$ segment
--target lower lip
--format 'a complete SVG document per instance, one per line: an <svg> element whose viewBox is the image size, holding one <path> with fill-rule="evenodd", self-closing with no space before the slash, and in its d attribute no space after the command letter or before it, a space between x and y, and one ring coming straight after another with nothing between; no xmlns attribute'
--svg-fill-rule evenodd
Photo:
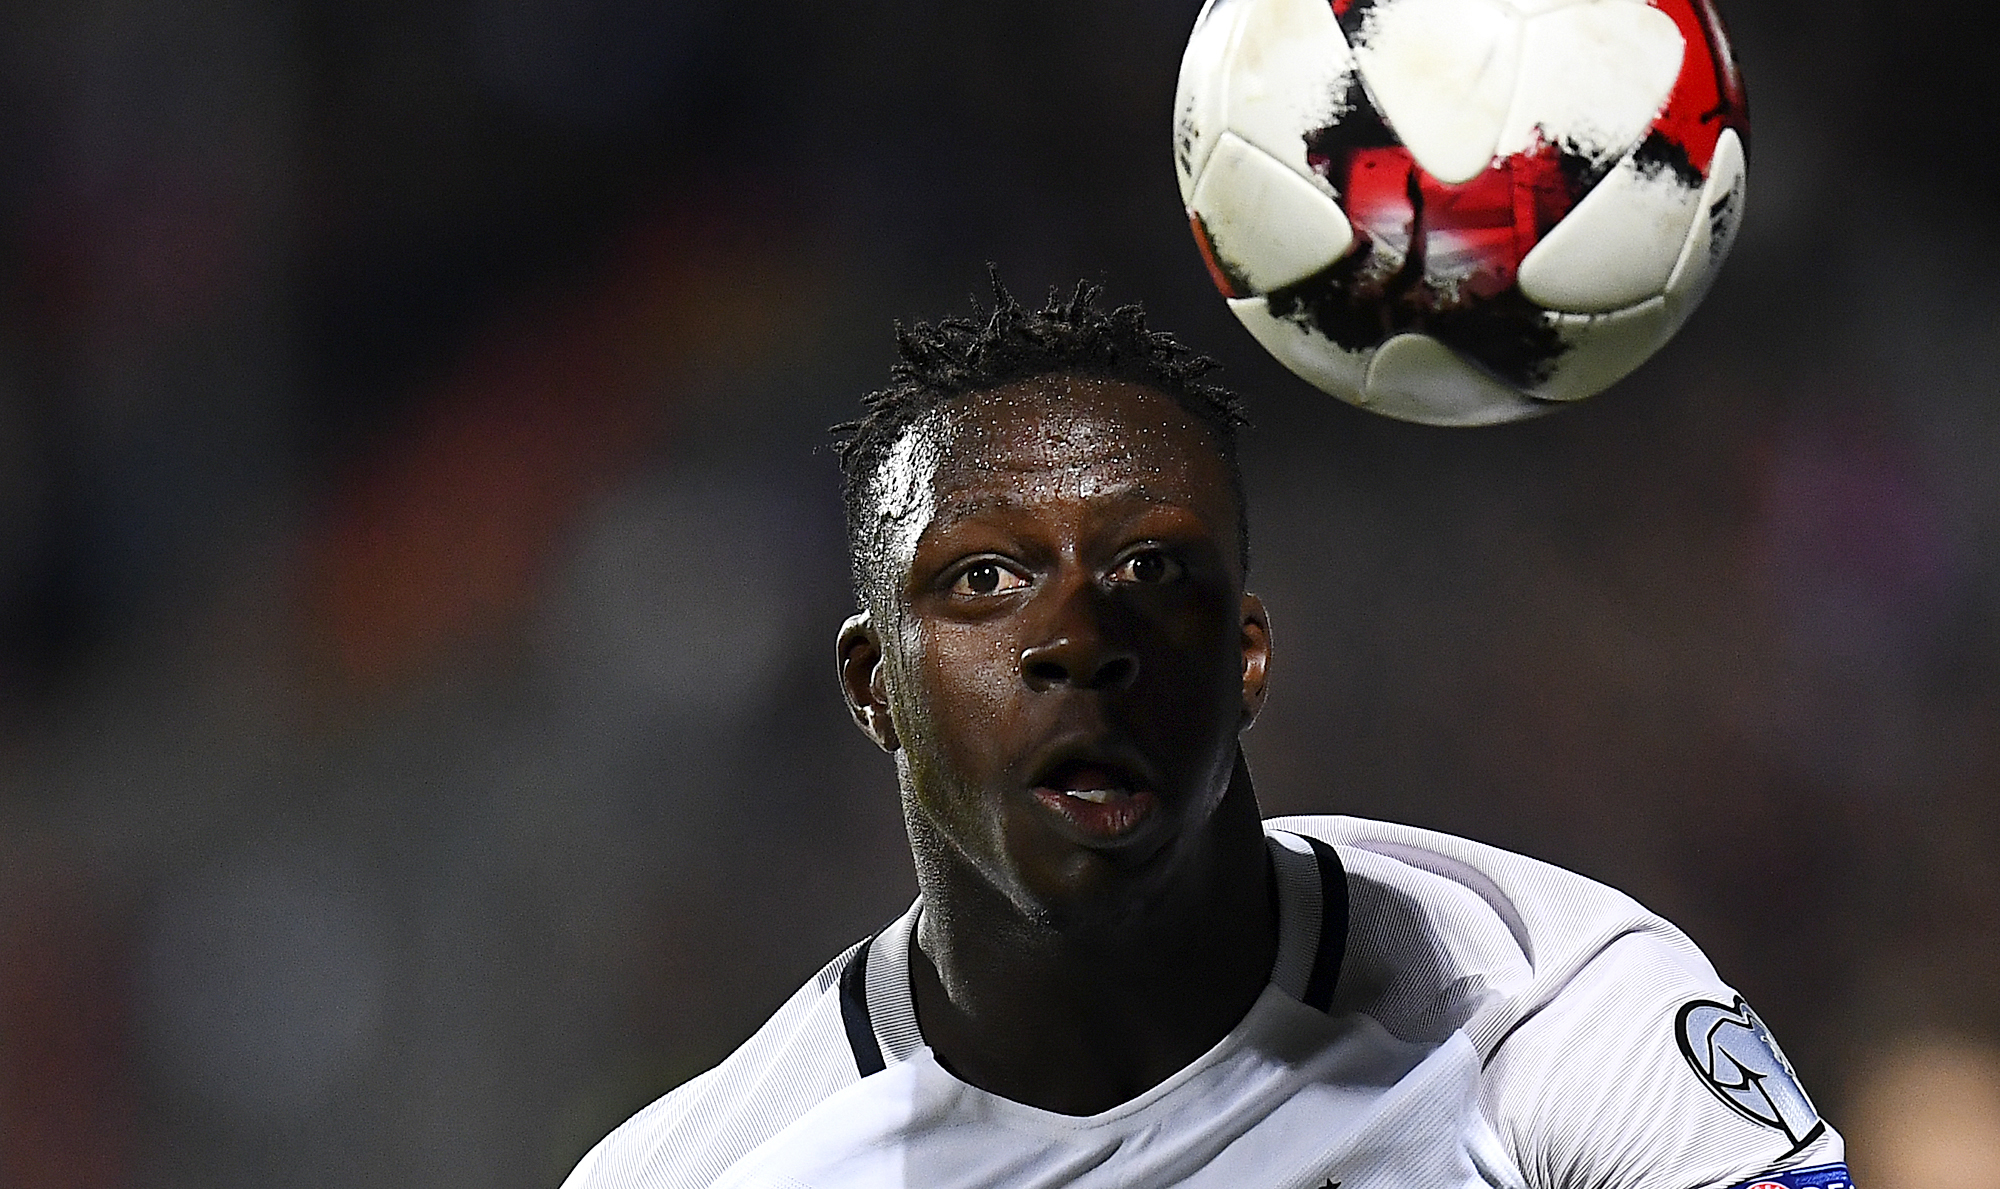
<svg viewBox="0 0 2000 1189"><path fill-rule="evenodd" d="M1133 834L1156 808L1157 799L1153 793L1142 790L1099 803L1068 795L1062 791L1043 787L1033 790L1037 800L1064 820L1079 834L1095 840L1115 841Z"/></svg>

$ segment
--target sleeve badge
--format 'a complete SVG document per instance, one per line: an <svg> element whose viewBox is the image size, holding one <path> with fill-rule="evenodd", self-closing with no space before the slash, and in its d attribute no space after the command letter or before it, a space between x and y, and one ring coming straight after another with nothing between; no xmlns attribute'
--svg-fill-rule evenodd
<svg viewBox="0 0 2000 1189"><path fill-rule="evenodd" d="M1767 1027L1740 995L1730 1004L1698 999L1682 1005L1676 1019L1676 1038L1683 1054L1701 1083L1731 1110L1756 1123L1782 1131L1793 1145L1786 1155L1798 1152L1824 1132L1824 1124Z"/></svg>

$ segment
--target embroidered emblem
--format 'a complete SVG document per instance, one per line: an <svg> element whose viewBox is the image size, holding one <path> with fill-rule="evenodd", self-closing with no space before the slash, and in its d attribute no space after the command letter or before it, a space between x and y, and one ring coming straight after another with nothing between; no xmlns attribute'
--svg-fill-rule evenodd
<svg viewBox="0 0 2000 1189"><path fill-rule="evenodd" d="M1784 1132L1794 1145L1786 1156L1803 1148L1824 1130L1824 1125L1767 1027L1739 995L1731 1005L1697 999L1682 1006L1676 1019L1676 1038L1686 1059L1700 1080L1719 1100L1744 1117Z"/></svg>

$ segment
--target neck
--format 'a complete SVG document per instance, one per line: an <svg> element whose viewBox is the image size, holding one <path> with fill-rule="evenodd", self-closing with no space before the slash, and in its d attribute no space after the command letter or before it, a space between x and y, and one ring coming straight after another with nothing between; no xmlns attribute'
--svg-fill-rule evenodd
<svg viewBox="0 0 2000 1189"><path fill-rule="evenodd" d="M1239 757L1230 786L1201 839L1179 860L1165 886L1114 917L1081 922L1030 917L984 880L964 870L923 879L925 902L912 961L912 987L922 1033L941 1063L964 1081L1016 1101L1071 1115L1097 1114L1154 1087L1208 1050L1240 1022L1267 983L1276 948L1276 903L1262 828L1247 769Z"/></svg>

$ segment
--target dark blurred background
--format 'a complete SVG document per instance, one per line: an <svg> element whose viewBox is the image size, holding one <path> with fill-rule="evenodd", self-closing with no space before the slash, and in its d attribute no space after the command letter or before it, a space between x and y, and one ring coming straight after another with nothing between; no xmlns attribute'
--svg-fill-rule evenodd
<svg viewBox="0 0 2000 1189"><path fill-rule="evenodd" d="M0 1183L9 1189L300 1186L546 1187L631 1110L723 1055L829 955L900 911L913 891L888 763L848 725L833 684L832 633L849 607L826 428L887 374L891 323L960 311L991 260L1024 295L1089 277L1223 360L1258 422L1247 441L1256 564L1279 644L1274 701L1249 741L1267 810L1359 812L1477 836L1610 880L1683 925L1773 1024L1875 1187L2000 1185L2000 204L1999 106L1982 8L1963 0L1726 3L1754 106L1748 225L1708 304L1650 366L1589 405L1523 426L1454 433L1388 422L1321 397L1265 359L1213 293L1181 218L1167 151L1171 93L1195 0L830 5L792 0L13 0L0 15Z"/></svg>

